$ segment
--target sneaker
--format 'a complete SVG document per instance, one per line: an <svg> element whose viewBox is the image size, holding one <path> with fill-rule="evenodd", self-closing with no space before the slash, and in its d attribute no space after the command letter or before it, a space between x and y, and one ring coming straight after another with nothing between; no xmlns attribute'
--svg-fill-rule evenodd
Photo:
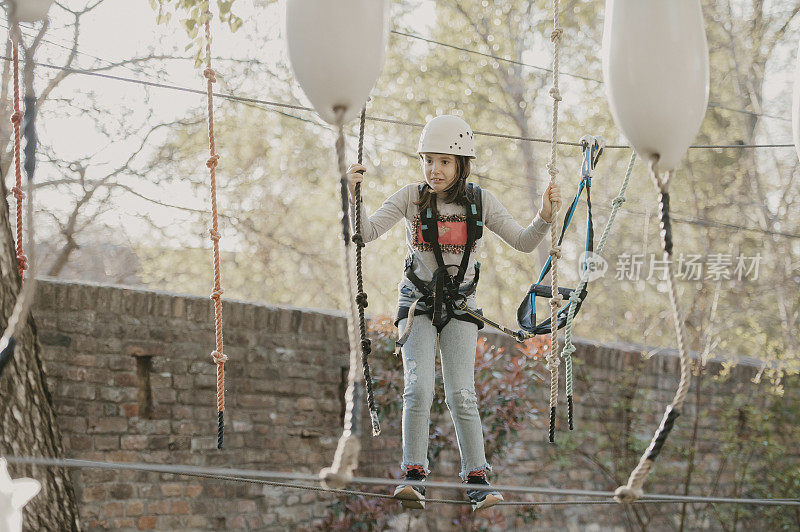
<svg viewBox="0 0 800 532"><path fill-rule="evenodd" d="M415 509L425 509L425 486L398 485L394 492L393 497L399 499L404 508ZM426 475L423 466L408 466L405 475L405 480L412 481L424 482Z"/></svg>
<svg viewBox="0 0 800 532"><path fill-rule="evenodd" d="M478 470L469 473L467 479L466 483L477 486L473 489L467 489L467 495L472 505L473 511L489 508L504 500L501 494L497 491L493 489L486 479L486 474L484 470Z"/></svg>

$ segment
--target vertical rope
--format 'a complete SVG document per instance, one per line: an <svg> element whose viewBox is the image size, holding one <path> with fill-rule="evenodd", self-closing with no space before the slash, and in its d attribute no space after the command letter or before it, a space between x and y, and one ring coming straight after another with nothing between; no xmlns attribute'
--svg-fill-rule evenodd
<svg viewBox="0 0 800 532"><path fill-rule="evenodd" d="M576 349L572 342L572 330L573 320L580 297L588 282L588 276L582 275L579 284L570 296L569 305L565 327L565 341L562 355L565 360L565 370L566 392L568 399L568 415L570 430L573 430L572 398L573 394L573 375L572 354ZM601 236L595 254L601 255L611 229L621 205L625 200L625 196L636 158L636 152L632 152L630 160L618 194L612 201L612 209Z"/></svg>
<svg viewBox="0 0 800 532"><path fill-rule="evenodd" d="M551 316L550 348L547 359L550 376L550 410L549 439L550 443L554 442L556 408L557 404L559 363L558 344L558 312L563 298L558 290L558 260L561 256L561 250L557 243L558 237L558 210L554 206L552 214L550 255L552 264L551 275L552 296L550 300ZM563 31L559 24L559 17L560 13L559 0L553 0L553 30L551 34L551 40L554 44L553 63L553 85L549 92L553 100L551 150L550 161L547 166L550 177L550 184L555 184L558 172L557 165L558 111L561 98L559 87L559 61L560 47Z"/></svg>
<svg viewBox="0 0 800 532"><path fill-rule="evenodd" d="M672 428L689 391L691 376L691 367L685 344L685 334L683 324L683 318L679 304L672 257L672 237L669 213L669 197L668 186L672 176L671 171L662 179L655 170L656 157L650 163L651 176L659 193L660 234L667 268L667 277L669 293L680 358L680 381L673 401L666 409L660 425L636 467L632 472L626 485L618 487L615 493L615 499L622 503L632 503L643 495L643 485Z"/></svg>
<svg viewBox="0 0 800 532"><path fill-rule="evenodd" d="M351 244L348 211L346 155L343 122L345 107L335 107L338 134L335 146L340 179L341 219L343 242L343 264L346 282L348 310L347 314L348 336L350 353L349 360L348 385L345 396L345 412L343 432L339 440L332 465L319 473L324 486L344 486L352 477L353 471L357 468L360 449L360 428L359 423L361 402L359 396L359 352L356 325L359 316L355 299L355 287L352 273L355 268L355 255Z"/></svg>
<svg viewBox="0 0 800 532"><path fill-rule="evenodd" d="M357 293L356 300L358 307L358 313L363 374L367 393L367 402L371 419L373 436L380 435L379 413L374 398L373 385L369 361L369 355L371 351L371 342L367 335L365 319L365 309L368 305L368 297L363 287L362 250L365 244L361 233L361 212L362 206L361 183L357 183L355 187L355 233L352 240L355 245ZM357 162L362 165L363 159L363 148L366 112L366 104L361 112L359 133L358 154Z"/></svg>
<svg viewBox="0 0 800 532"><path fill-rule="evenodd" d="M223 449L225 399L224 392L224 365L228 358L223 352L223 336L222 295L224 291L222 287L219 242L221 236L219 232L216 187L216 173L219 157L215 150L215 141L213 107L213 91L212 84L216 82L215 73L211 65L211 36L210 27L211 13L206 11L205 31L206 39L206 67L203 73L207 81L207 106L209 149L210 156L206 164L210 173L211 212L212 226L209 231L213 246L213 263L214 275L213 290L210 297L214 302L215 326L215 350L210 354L216 366L217 378L217 400L218 422L217 449Z"/></svg>
<svg viewBox="0 0 800 532"><path fill-rule="evenodd" d="M21 135L20 128L23 115L20 109L19 55L19 44L20 34L18 28L14 23L9 34L12 44L13 82L13 110L10 120L13 125L15 170L15 185L12 189L16 202L15 220L16 224L16 254L20 283L23 279L24 272L27 268L27 259L23 252L23 201L25 197L22 187Z"/></svg>
<svg viewBox="0 0 800 532"><path fill-rule="evenodd" d="M25 159L24 166L27 178L27 194L28 200L26 205L25 222L30 244L30 263L29 280L25 282L17 296L15 304L4 331L0 340L0 375L13 356L16 343L16 338L21 328L25 324L36 290L35 262L34 258L35 250L35 239L33 211L35 160L37 141L35 128L36 100L33 84L33 71L34 65L30 48L26 53L24 71L25 99L25 109L23 135L26 142L24 153ZM12 16L11 28L10 32L19 38L19 28ZM19 162L19 140L15 150ZM18 214L21 207L18 204ZM18 189L21 184L18 180ZM15 83L17 90L19 85Z"/></svg>

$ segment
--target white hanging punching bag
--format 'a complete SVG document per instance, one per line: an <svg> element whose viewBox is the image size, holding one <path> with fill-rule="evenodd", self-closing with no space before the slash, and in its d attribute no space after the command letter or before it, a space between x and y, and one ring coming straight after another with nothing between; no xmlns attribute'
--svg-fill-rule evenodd
<svg viewBox="0 0 800 532"><path fill-rule="evenodd" d="M334 107L342 106L347 109L344 119L345 123L356 117L365 103L382 69L388 36L389 0L287 0L286 21L286 37L292 69L304 92L321 118L331 124L335 123Z"/></svg>
<svg viewBox="0 0 800 532"><path fill-rule="evenodd" d="M800 159L800 45L798 46L796 72L793 94L792 116L793 136L794 142L798 157Z"/></svg>
<svg viewBox="0 0 800 532"><path fill-rule="evenodd" d="M675 169L696 136L706 111L709 88L709 58L700 0L607 0L606 5L603 44L603 72L607 97L615 123L634 148L639 156L648 161L657 156L656 172L661 173Z"/></svg>

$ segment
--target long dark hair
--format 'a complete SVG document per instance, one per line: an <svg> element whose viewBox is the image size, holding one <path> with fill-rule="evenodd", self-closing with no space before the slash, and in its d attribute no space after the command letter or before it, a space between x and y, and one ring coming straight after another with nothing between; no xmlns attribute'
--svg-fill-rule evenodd
<svg viewBox="0 0 800 532"><path fill-rule="evenodd" d="M437 200L440 199L447 203L455 203L461 205L467 205L469 202L466 196L466 182L471 170L471 162L469 157L458 155L454 155L456 164L456 178L454 182L448 189L444 191L440 197L434 192L430 186L426 184L423 189L419 199L414 204L419 206L420 211L427 209L431 204L432 196L437 196ZM424 156L420 153L420 160Z"/></svg>

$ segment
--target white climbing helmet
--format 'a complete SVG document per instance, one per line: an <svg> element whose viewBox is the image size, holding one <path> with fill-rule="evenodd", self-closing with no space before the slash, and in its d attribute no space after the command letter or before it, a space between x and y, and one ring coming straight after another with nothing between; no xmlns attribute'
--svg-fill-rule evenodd
<svg viewBox="0 0 800 532"><path fill-rule="evenodd" d="M458 155L475 158L474 134L469 125L462 118L452 115L440 115L427 122L421 134L418 147L418 153L436 153Z"/></svg>

